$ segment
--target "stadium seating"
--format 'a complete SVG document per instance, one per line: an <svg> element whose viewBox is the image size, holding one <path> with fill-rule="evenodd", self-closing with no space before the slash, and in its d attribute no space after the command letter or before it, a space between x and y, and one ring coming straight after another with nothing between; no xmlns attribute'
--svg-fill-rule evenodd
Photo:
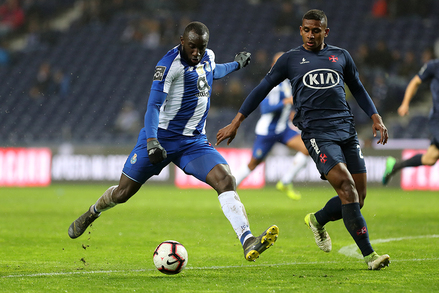
<svg viewBox="0 0 439 293"><path fill-rule="evenodd" d="M109 23L75 26L61 34L54 45L29 52L22 51L10 67L0 67L0 145L33 145L58 144L67 140L80 144L106 143L117 144L134 144L136 138L131 135L114 132L114 122L125 101L133 101L142 118L145 111L155 64L171 46L160 45L157 49L147 49L138 43L128 43L120 41L120 36L134 15L119 13ZM343 47L354 53L360 43L369 43L384 38L391 50L397 49L403 52L413 49L419 60L424 48L432 45L436 38L434 27L439 26L439 1L433 1L429 18L408 17L395 19L372 19L369 13L372 1L311 0L306 4L310 7L321 7L330 17L329 24L331 31L328 43ZM255 4L249 4L257 1L242 1L222 0L220 6L216 0L200 1L199 13L189 16L208 24L211 35L209 46L217 53L217 62L228 62L238 51L264 49L270 54L299 45L301 41L297 32L300 24L291 24L298 27L291 36L277 35L273 24L279 11L279 1L260 1ZM70 93L63 98L53 93L33 100L29 94L40 64L48 60L53 68L61 69L70 79ZM229 123L237 109L223 109L220 115L211 114L208 118L207 127L208 137L213 140L218 129ZM236 141L236 146L250 146L253 141L253 127L258 115L253 113L243 125L242 135ZM418 138L428 136L428 132L421 132L415 126L426 122L414 116L412 124L403 131L404 137Z"/></svg>

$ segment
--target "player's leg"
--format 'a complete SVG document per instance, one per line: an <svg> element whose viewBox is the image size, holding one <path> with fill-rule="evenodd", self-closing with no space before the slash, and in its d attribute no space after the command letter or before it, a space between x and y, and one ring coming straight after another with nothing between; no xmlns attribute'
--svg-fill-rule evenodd
<svg viewBox="0 0 439 293"><path fill-rule="evenodd" d="M118 185L110 187L97 201L92 207L95 213L100 213L109 209L113 207L118 204L124 203L130 198L141 188L142 184L137 182L123 174L122 174Z"/></svg>
<svg viewBox="0 0 439 293"><path fill-rule="evenodd" d="M240 199L236 191L236 185L233 177L227 164L216 164L207 175L205 181L208 184L216 191L224 214L231 224L241 243L244 244L246 240L252 236L245 208Z"/></svg>
<svg viewBox="0 0 439 293"><path fill-rule="evenodd" d="M422 165L433 166L439 159L439 149L437 145L430 145L425 154L423 155L421 160L422 164Z"/></svg>
<svg viewBox="0 0 439 293"><path fill-rule="evenodd" d="M386 161L386 168L382 180L383 185L387 185L391 178L402 169L408 167L415 167L423 165L431 166L435 164L439 158L439 150L436 144L431 144L427 150L425 154L417 154L410 158L409 159L397 162L395 158L389 156Z"/></svg>
<svg viewBox="0 0 439 293"><path fill-rule="evenodd" d="M82 235L89 226L100 216L101 212L105 211L111 208L120 203L124 203L131 197L140 189L141 185L140 183L134 181L122 174L118 185L112 186L105 191L102 196L98 199L96 203L91 206L87 211L71 224L68 231L69 236L73 239L78 237Z"/></svg>
<svg viewBox="0 0 439 293"><path fill-rule="evenodd" d="M363 155L357 138L350 138L347 143L341 144L340 148L337 147L332 150L329 150L330 155L337 158L332 164L341 162L345 163L349 173L352 177L358 197L360 208L363 207L367 189L367 179L366 168ZM342 218L341 211L341 200L339 196L337 196L328 201L327 206L321 214L316 215L320 223L325 224L330 221L334 221ZM340 154L340 149L343 153Z"/></svg>
<svg viewBox="0 0 439 293"><path fill-rule="evenodd" d="M274 225L269 228L260 237L253 237L250 230L249 223L244 207L236 191L236 182L225 159L219 153L207 140L204 134L182 143L180 147L181 155L172 161L187 174L194 176L199 180L208 184L217 192L221 207L226 217L231 224L240 241L243 245L244 253L249 246L248 243L253 243L253 239L259 239L259 243L254 244L252 247L256 247L255 252L249 251L245 256L247 260L253 260L256 258L276 240L278 233L278 228Z"/></svg>
<svg viewBox="0 0 439 293"><path fill-rule="evenodd" d="M260 236L256 237L251 233L248 218L244 207L236 191L236 185L228 165L222 164L218 164L207 175L205 182L217 191L219 200L224 214L231 224L243 247L245 258L249 261L254 261L261 253L274 244L277 239L279 232L278 226L273 225L263 232Z"/></svg>
<svg viewBox="0 0 439 293"><path fill-rule="evenodd" d="M373 253L364 257L364 259L370 270L378 270L386 266L390 263L390 259L389 255L385 254L380 256L375 251ZM357 174L352 174L356 187L359 196L359 200L360 210L364 205L364 201L366 197L366 189L367 177L366 173L361 173Z"/></svg>
<svg viewBox="0 0 439 293"><path fill-rule="evenodd" d="M368 230L366 222L360 210L364 204L367 188L367 181L366 168L363 155L357 137L355 136L344 141L340 144L345 158L345 163L339 163L325 176L337 192L342 202L342 216L344 224L359 248L369 269L380 269L388 264L390 259L388 255L379 256L373 249L370 243Z"/></svg>
<svg viewBox="0 0 439 293"><path fill-rule="evenodd" d="M225 159L210 145L200 142L195 145L190 147L194 150L187 150L185 155L179 160L175 161L176 165L182 169L187 174L192 175L201 181L207 183L217 192L221 207L226 217L231 224L241 242L242 243L251 236L248 219L243 205L236 191L236 182Z"/></svg>
<svg viewBox="0 0 439 293"><path fill-rule="evenodd" d="M263 252L271 246L272 246L277 239L279 232L279 228L275 225L271 226L260 235L257 237L253 236L250 230L249 222L246 213L245 208L240 199L235 189L231 189L232 185L227 178L230 178L231 174L228 165L224 165L217 165L207 174L206 182L217 191L219 200L224 214L231 224L243 247L245 258L249 261L255 261L259 256Z"/></svg>
<svg viewBox="0 0 439 293"><path fill-rule="evenodd" d="M231 173L229 166L225 160L216 149L206 142L200 140L190 146L179 160L173 162L185 172L210 185L217 193L224 214L229 221L237 236L243 246L245 258L250 261L255 260L264 251L276 241L279 232L277 226L272 225L258 237L254 237L251 232L249 223L245 208L240 199L236 191L236 184L234 176Z"/></svg>
<svg viewBox="0 0 439 293"><path fill-rule="evenodd" d="M326 223L333 220L337 220L342 218L341 213L341 201L339 197L335 196L330 199L323 208L315 213L310 213L305 216L305 224L310 228L314 235L315 241L318 247L325 252L330 252L332 248L332 244L331 239L325 227ZM325 176L333 166L344 159L341 149L339 146L328 140L304 139L304 143L320 174L322 179L326 180Z"/></svg>
<svg viewBox="0 0 439 293"><path fill-rule="evenodd" d="M361 209L364 205L364 202L366 197L367 189L367 173L360 173L356 174L351 174L355 183L355 185L358 195L360 207Z"/></svg>
<svg viewBox="0 0 439 293"><path fill-rule="evenodd" d="M171 146L165 145L168 151L168 158L160 164L151 164L148 157L146 146L146 136L144 131L141 131L136 145L126 160L118 185L109 187L87 211L71 224L68 230L68 233L71 238L76 238L82 235L90 224L99 217L102 212L111 208L118 204L126 202L130 198L139 190L143 183L147 181L151 176L159 174L162 169L167 165L173 156L173 151Z"/></svg>
<svg viewBox="0 0 439 293"><path fill-rule="evenodd" d="M277 181L276 188L281 191L286 192L289 197L297 200L301 198L301 194L294 190L293 185L293 181L299 172L301 170L307 165L309 156L308 151L305 146L300 136L300 134L294 131L289 129L285 133L286 141L282 142L291 149L296 150L297 152L292 161L292 163L282 177L280 181Z"/></svg>
<svg viewBox="0 0 439 293"><path fill-rule="evenodd" d="M339 145L335 144L331 144L325 145L325 143L321 143L320 145L322 148L321 152L317 158L316 157L315 150L313 146L310 150L313 155L313 159L315 160L317 167L321 174L321 179L326 179L325 173L326 175L333 166L341 162L345 162L345 157L342 149ZM323 228L328 222L332 221L336 221L342 218L342 211L341 207L342 205L340 197L338 195L333 197L327 202L323 208L315 213L314 217L310 216L309 222L314 224L315 227L319 227ZM323 153L322 157L319 156Z"/></svg>
<svg viewBox="0 0 439 293"><path fill-rule="evenodd" d="M257 135L253 145L252 156L250 162L246 165L244 165L233 174L236 180L236 186L239 186L242 181L262 162L273 146L276 141L276 136L272 135Z"/></svg>
<svg viewBox="0 0 439 293"><path fill-rule="evenodd" d="M329 140L314 140L307 140L306 143L310 154L316 164L317 168L321 174L322 179L327 179L326 175L335 167L341 163L345 166L346 157L353 161L349 163L354 173L358 173L365 172L364 158L362 158L361 151L356 140L353 141L353 146L346 148L343 144L335 143ZM342 203L341 199L338 195L331 198L322 209L313 214L314 213L308 214L305 218L305 222L313 232L315 236L316 243L320 249L326 252L330 251L332 246L330 237L326 231L325 226L328 222L338 220L342 218ZM362 186L362 197L364 192ZM350 172L346 173L350 176ZM354 182L356 180L351 178Z"/></svg>
<svg viewBox="0 0 439 293"><path fill-rule="evenodd" d="M297 151L300 152L306 156L309 156L309 154L308 150L305 145L299 133L295 133L286 143L286 147L287 145L289 148Z"/></svg>
<svg viewBox="0 0 439 293"><path fill-rule="evenodd" d="M331 198L326 204L323 208L314 214L317 223L318 223L322 226L326 225L329 221L336 221L342 219L342 211L341 207L342 205L340 197L338 195ZM367 179L366 173L361 173L359 174L352 174L359 197L360 208L363 208L364 202L366 195L366 177Z"/></svg>
<svg viewBox="0 0 439 293"><path fill-rule="evenodd" d="M360 250L369 269L377 270L388 265L390 261L390 257L386 255L379 256L373 249L370 243L369 237L369 233L366 222L360 210L360 198L353 178L349 172L345 164L341 163L333 168L326 176L326 177L336 191L340 198L342 203L342 217L346 228L356 243ZM357 174L356 176L357 180L361 176Z"/></svg>
<svg viewBox="0 0 439 293"><path fill-rule="evenodd" d="M236 186L240 186L239 185L244 179L250 175L250 174L263 160L256 159L256 158L252 156L249 163L246 165L241 166L241 168L236 171L234 175L235 177L236 182Z"/></svg>

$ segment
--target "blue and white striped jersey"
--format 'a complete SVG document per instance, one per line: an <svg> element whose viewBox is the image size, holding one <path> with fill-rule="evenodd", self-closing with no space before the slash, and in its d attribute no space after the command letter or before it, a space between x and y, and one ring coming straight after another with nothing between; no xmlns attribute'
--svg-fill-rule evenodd
<svg viewBox="0 0 439 293"><path fill-rule="evenodd" d="M286 129L292 109L292 104L286 104L285 106L283 100L292 96L291 86L288 80L285 80L272 89L265 99L260 103L261 116L256 125L255 132L258 135L269 135L282 133Z"/></svg>
<svg viewBox="0 0 439 293"><path fill-rule="evenodd" d="M157 64L152 86L152 90L156 90L167 94L166 99L160 108L159 121L158 127L180 135L191 136L201 133L205 133L205 122L210 105L210 96L212 88L213 76L213 70L216 68L214 52L207 48L205 54L199 64L195 66L190 66L180 55L179 45L168 52Z"/></svg>

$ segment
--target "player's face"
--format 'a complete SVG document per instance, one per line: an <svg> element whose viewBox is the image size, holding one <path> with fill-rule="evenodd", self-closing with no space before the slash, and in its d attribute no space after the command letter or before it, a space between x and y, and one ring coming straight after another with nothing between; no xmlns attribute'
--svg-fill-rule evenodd
<svg viewBox="0 0 439 293"><path fill-rule="evenodd" d="M192 31L190 31L186 36L181 37L181 41L183 57L189 64L193 66L199 63L204 55L207 47L209 36L208 38L208 34L199 35Z"/></svg>
<svg viewBox="0 0 439 293"><path fill-rule="evenodd" d="M322 21L316 20L304 19L300 28L300 34L302 37L303 42L303 46L306 50L313 51L318 51L324 49L324 39L329 33L329 28L326 28L326 24L321 22Z"/></svg>

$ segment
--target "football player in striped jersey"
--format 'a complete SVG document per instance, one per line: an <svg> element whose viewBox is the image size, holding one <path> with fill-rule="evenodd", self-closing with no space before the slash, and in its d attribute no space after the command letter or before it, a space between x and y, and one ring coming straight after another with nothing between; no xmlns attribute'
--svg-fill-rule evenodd
<svg viewBox="0 0 439 293"><path fill-rule="evenodd" d="M172 162L186 173L210 185L217 193L223 211L237 235L244 249L244 255L247 260L253 261L276 241L279 231L277 225L272 225L257 237L252 235L245 209L236 191L236 182L226 161L209 142L205 134L205 124L210 105L210 99L213 80L221 78L232 72L245 67L250 61L251 54L247 52L239 52L231 63L216 64L214 52L207 48L209 37L209 30L202 22L191 22L186 27L180 39L180 44L169 51L156 65L144 121L144 128L140 131L137 143L127 159L118 185L108 188L100 198L81 216L70 225L68 233L71 238L76 238L82 235L90 224L104 211L125 202L133 196L149 178L160 173L162 169Z"/></svg>

